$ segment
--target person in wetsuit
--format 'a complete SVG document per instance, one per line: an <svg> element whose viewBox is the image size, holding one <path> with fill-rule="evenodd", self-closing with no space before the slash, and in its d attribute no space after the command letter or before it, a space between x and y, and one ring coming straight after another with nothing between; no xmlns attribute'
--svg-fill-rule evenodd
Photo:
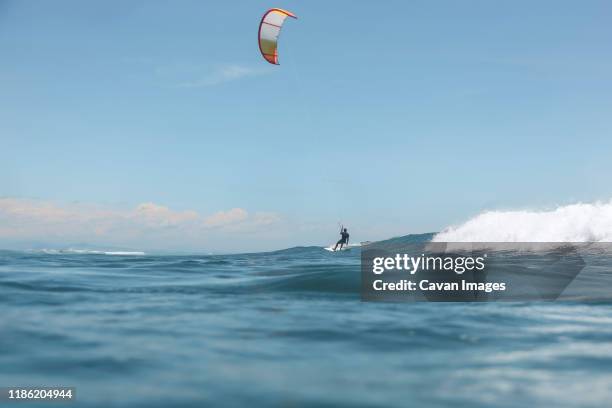
<svg viewBox="0 0 612 408"><path fill-rule="evenodd" d="M335 252L337 248L339 244L341 250L344 244L348 246L349 239L349 235L346 228L341 228L340 235L341 233L341 238L336 244L334 248L334 250Z"/></svg>

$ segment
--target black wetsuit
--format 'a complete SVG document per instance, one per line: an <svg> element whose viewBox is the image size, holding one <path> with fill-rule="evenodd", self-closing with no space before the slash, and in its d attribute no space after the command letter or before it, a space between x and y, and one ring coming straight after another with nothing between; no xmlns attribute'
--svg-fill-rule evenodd
<svg viewBox="0 0 612 408"><path fill-rule="evenodd" d="M334 248L335 251L337 247L339 244L341 249L343 245L348 244L349 236L348 231L347 233L344 229L342 232L341 230L341 238L336 244Z"/></svg>

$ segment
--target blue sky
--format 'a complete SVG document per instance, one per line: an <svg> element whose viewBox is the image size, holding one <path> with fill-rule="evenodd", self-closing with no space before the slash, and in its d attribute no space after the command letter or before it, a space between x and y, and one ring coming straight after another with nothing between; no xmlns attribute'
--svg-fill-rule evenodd
<svg viewBox="0 0 612 408"><path fill-rule="evenodd" d="M145 202L179 215L193 210L201 220L233 214L226 226L171 237L171 247L192 249L245 250L334 242L338 220L347 223L357 241L438 230L488 209L539 208L579 201L610 199L612 135L612 5L605 1L460 1L282 1L278 2L164 1L5 1L0 1L0 196L11 203L0 219L23 224L25 210L37 212L27 219L39 224L40 208L51 205L76 219L94 205L125 218ZM287 8L300 17L287 22L280 38L280 66L269 65L260 57L255 35L261 14L269 7ZM111 235L89 237L86 228L79 236L35 229L17 238L91 241L139 247L137 234L130 240ZM170 239L163 234L142 245L162 248ZM65 220L48 228L79 228ZM181 230L192 218L179 216ZM15 228L0 233L8 241ZM253 221L247 228L237 224Z"/></svg>

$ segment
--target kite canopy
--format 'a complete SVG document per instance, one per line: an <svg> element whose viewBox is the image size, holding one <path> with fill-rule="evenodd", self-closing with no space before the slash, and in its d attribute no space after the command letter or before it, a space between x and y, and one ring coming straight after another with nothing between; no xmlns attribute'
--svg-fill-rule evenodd
<svg viewBox="0 0 612 408"><path fill-rule="evenodd" d="M269 63L279 65L277 48L278 44L278 39L283 23L287 17L297 18L294 14L288 11L276 8L272 8L265 13L259 25L259 36L258 34L259 47L262 55Z"/></svg>

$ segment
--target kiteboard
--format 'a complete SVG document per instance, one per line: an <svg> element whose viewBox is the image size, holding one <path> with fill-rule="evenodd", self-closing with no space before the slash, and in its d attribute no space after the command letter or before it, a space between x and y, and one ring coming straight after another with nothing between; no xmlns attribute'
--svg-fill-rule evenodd
<svg viewBox="0 0 612 408"><path fill-rule="evenodd" d="M324 249L331 252L337 252L344 251L356 248L362 246L359 244L355 244L343 245L341 249L339 245L338 246L336 250L334 250L335 244L333 245L328 246L330 247L325 247Z"/></svg>

